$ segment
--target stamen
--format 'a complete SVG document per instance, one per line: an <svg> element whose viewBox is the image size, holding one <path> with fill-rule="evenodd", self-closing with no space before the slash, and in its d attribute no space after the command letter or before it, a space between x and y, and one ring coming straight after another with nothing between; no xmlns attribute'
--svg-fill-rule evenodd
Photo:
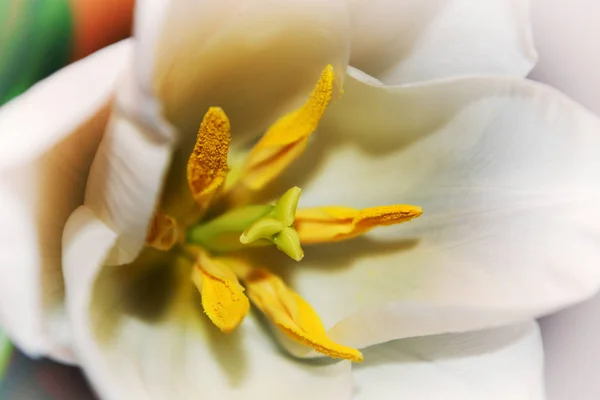
<svg viewBox="0 0 600 400"><path fill-rule="evenodd" d="M307 102L300 108L287 114L274 123L252 150L241 173L241 183L246 187L255 191L260 189L276 177L280 175L283 170L303 152L310 134L315 131L332 97L334 76L334 71L332 65L327 65Z"/></svg>
<svg viewBox="0 0 600 400"><path fill-rule="evenodd" d="M168 251L176 244L180 237L178 225L175 219L158 211L154 216L150 223L146 240L146 245L162 251Z"/></svg>
<svg viewBox="0 0 600 400"><path fill-rule="evenodd" d="M339 241L354 238L376 227L401 223L409 221L420 216L424 212L420 207L409 205L391 205L370 208L359 210L352 208L332 206L303 209L299 209L296 214L295 226L302 244L308 244Z"/></svg>
<svg viewBox="0 0 600 400"><path fill-rule="evenodd" d="M199 252L198 261L195 265L192 276L192 280L200 292L202 299L202 304L205 312L212 322L224 333L230 333L242 322L249 310L249 300L244 294L244 288L240 284L236 276L227 265L218 260L211 258L203 252Z"/></svg>
<svg viewBox="0 0 600 400"><path fill-rule="evenodd" d="M232 267L244 282L246 286L248 295L253 304L257 307L287 336L293 340L332 358L346 359L357 362L363 361L363 356L360 351L337 343L331 340L327 335L324 325L316 312L301 296L286 285L280 278L264 269L254 269L243 261L238 259L227 258L222 260Z"/></svg>
<svg viewBox="0 0 600 400"><path fill-rule="evenodd" d="M226 178L228 170L227 159L230 140L230 122L222 109L217 107L211 107L205 115L200 127L194 149L188 161L187 170L187 181L193 196L201 210L205 210L210 204L213 198L221 188Z"/></svg>

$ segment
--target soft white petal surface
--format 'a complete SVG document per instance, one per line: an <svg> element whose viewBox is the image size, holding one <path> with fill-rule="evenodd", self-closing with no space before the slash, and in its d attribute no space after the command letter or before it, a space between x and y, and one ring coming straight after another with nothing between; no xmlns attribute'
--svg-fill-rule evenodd
<svg viewBox="0 0 600 400"><path fill-rule="evenodd" d="M441 400L544 400L542 344L537 323L531 322L520 325L462 334L450 334L400 340L378 345L364 350L365 363L353 365L353 377L356 383L356 393L352 400Z"/></svg>
<svg viewBox="0 0 600 400"><path fill-rule="evenodd" d="M75 346L79 360L99 394L105 400L136 399L224 399L318 399L345 400L350 398L352 387L349 363L313 364L293 360L280 351L267 330L260 327L253 318L248 318L235 333L228 335L220 333L203 313L197 292L190 279L190 265L163 264L161 257L152 255L146 260L144 256L132 265L102 267L103 263L117 239L117 235L97 218L90 209L83 206L72 215L65 231L65 275L69 314L73 326Z"/></svg>
<svg viewBox="0 0 600 400"><path fill-rule="evenodd" d="M600 113L600 81L597 77L600 66L600 52L593 51L600 46L600 25L596 23L600 17L600 3L593 0L578 0L566 2L559 0L532 0L532 9L531 14L535 43L540 55L539 60L529 77L557 88L596 113Z"/></svg>
<svg viewBox="0 0 600 400"><path fill-rule="evenodd" d="M172 142L157 139L156 130L133 120L119 109L115 109L110 117L106 131L91 168L85 198L85 204L96 213L98 217L120 235L113 256L108 262L112 264L121 264L131 262L137 255L144 243L149 221L156 208L158 198L171 157L172 149Z"/></svg>
<svg viewBox="0 0 600 400"><path fill-rule="evenodd" d="M481 329L540 316L593 295L600 286L600 138L600 120L553 89L530 82L506 78L466 78L398 88L369 86L349 77L345 97L332 109L322 131L315 134L312 146L278 185L279 191L296 184L304 188L300 206L339 205L358 207L403 203L421 205L425 214L411 223L377 229L365 236L348 242L306 247L304 260L296 267L287 266L284 259L271 263L280 266L292 285L316 307L335 340L359 347L398 338Z"/></svg>
<svg viewBox="0 0 600 400"><path fill-rule="evenodd" d="M47 355L65 361L72 360L68 335L68 326L63 323L63 287L61 267L61 234L68 215L83 202L83 194L91 160L97 148L108 117L108 111L117 78L130 58L131 42L121 42L67 67L37 84L28 91L0 109L0 219L4 227L0 235L0 324L17 344L31 356Z"/></svg>
<svg viewBox="0 0 600 400"><path fill-rule="evenodd" d="M531 78L551 85L560 89L598 114L600 110L600 81L597 74L600 69L600 53L593 50L600 46L600 26L597 22L600 15L600 2L581 0L566 2L559 0L534 0L532 4L532 15L535 39L540 53L540 61L532 72ZM600 381L597 374L600 369L600 296L596 295L593 299L543 319L540 323L544 343L546 363L546 381L549 400L595 400L600 398Z"/></svg>
<svg viewBox="0 0 600 400"><path fill-rule="evenodd" d="M600 333L600 296L596 296L591 300L542 319L540 323L542 329L546 359L546 376L548 396L549 400L567 400L571 398L581 400L596 400L600 392L600 384L597 373L600 357L599 337Z"/></svg>
<svg viewBox="0 0 600 400"><path fill-rule="evenodd" d="M352 38L350 65L363 70L387 84L407 83L451 76L478 73L495 73L520 76L525 76L536 62L536 54L533 45L529 17L529 2L525 0L428 0L348 0L351 16Z"/></svg>
<svg viewBox="0 0 600 400"><path fill-rule="evenodd" d="M166 113L183 134L194 136L205 111L211 106L222 106L228 114L237 135L248 133L259 134L266 124L302 96L310 92L324 66L330 63L342 74L347 64L349 45L349 26L346 0L281 0L223 0L218 2L209 0L151 0L138 3L135 35L140 42L136 71L145 90L160 99Z"/></svg>

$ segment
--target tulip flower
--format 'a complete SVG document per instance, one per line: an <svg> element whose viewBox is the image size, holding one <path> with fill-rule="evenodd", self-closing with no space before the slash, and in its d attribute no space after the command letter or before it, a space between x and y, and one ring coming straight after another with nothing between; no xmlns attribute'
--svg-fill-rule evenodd
<svg viewBox="0 0 600 400"><path fill-rule="evenodd" d="M535 62L526 2L460 0L431 2L355 1L171 1L144 1L137 4L135 36L65 68L5 106L0 113L0 218L4 223L0 252L0 323L25 352L80 364L100 396L107 399L272 399L427 399L543 399L542 348L536 318L594 295L600 285L598 231L600 187L600 119L556 90L524 79Z"/></svg>

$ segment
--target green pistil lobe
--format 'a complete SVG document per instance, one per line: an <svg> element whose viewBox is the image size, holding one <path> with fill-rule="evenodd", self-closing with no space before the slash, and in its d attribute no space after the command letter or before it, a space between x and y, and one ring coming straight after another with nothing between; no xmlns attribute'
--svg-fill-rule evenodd
<svg viewBox="0 0 600 400"><path fill-rule="evenodd" d="M293 226L301 189L293 186L272 205L257 205L242 207L228 212L206 223L194 226L188 231L187 242L199 245L212 252L221 253L239 250L248 246L254 247L275 244L277 248L296 261L300 261L304 256L298 235Z"/></svg>

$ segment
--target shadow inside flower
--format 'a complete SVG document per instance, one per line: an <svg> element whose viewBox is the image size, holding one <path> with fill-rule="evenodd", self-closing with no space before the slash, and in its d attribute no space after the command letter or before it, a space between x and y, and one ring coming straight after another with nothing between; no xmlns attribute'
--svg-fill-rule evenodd
<svg viewBox="0 0 600 400"><path fill-rule="evenodd" d="M122 316L131 317L142 321L148 324L159 322L164 315L176 293L177 279L177 270L169 264L168 254L151 249L145 249L133 263L120 266L105 266L99 274L94 287L90 309L96 336L99 340L110 341Z"/></svg>
<svg viewBox="0 0 600 400"><path fill-rule="evenodd" d="M262 189L252 196L251 202L256 203L268 202L278 197L291 187L296 186L310 191L312 183L320 176L327 173L328 168L332 168L335 159L351 148L366 157L375 160L390 153L400 153L406 151L408 147L434 133L442 126L447 123L447 118L428 122L426 127L412 128L406 131L390 134L380 133L381 139L376 132L369 132L364 134L337 131L330 128L321 129L312 135L305 150L283 173ZM355 184L357 193L361 191L361 181L346 171L340 170L338 179L346 185ZM390 170L388 173L389 183L400 176L397 172ZM334 194L337 188L333 184L329 189ZM401 202L405 199L397 199L397 202ZM322 197L329 197L327 192ZM302 206L302 196L299 204Z"/></svg>
<svg viewBox="0 0 600 400"><path fill-rule="evenodd" d="M304 247L305 257L298 263L273 247L252 249L246 252L248 259L254 266L269 269L293 286L294 276L296 269L315 269L333 272L339 270L351 268L353 264L363 258L368 257L382 256L409 251L419 244L418 238L390 240L376 240L366 237L359 237L350 240L334 243L328 243Z"/></svg>
<svg viewBox="0 0 600 400"><path fill-rule="evenodd" d="M193 304L192 310L196 315L199 327L203 331L201 335L208 338L208 348L212 357L219 365L221 370L225 372L227 378L230 386L234 388L242 386L245 380L248 376L248 356L244 344L244 336L248 334L243 324L234 331L230 333L226 334L222 332L214 325L203 311L201 297L198 291L194 290L192 294Z"/></svg>
<svg viewBox="0 0 600 400"><path fill-rule="evenodd" d="M498 353L517 344L527 336L536 335L536 324L521 324L499 328L461 333L442 334L419 337L394 340L389 342L376 345L363 349L366 362L352 366L355 370L375 368L390 364L407 363L405 364L433 363L445 360L463 359Z"/></svg>
<svg viewBox="0 0 600 400"><path fill-rule="evenodd" d="M25 167L19 164L15 170L8 170L5 178L18 189L26 188L27 197L32 193L37 194L31 205L36 221L37 246L42 285L40 287L42 304L49 309L62 309L65 295L63 271L61 267L62 253L62 231L68 218L75 209L83 203L86 181L91 164L108 120L110 108L107 104L74 128L71 133ZM20 243L27 243L32 238L24 237L14 237Z"/></svg>
<svg viewBox="0 0 600 400"><path fill-rule="evenodd" d="M163 260L158 259L150 264L144 267L144 270L139 272L124 288L122 305L124 313L151 323L159 320L167 310L175 295L177 284L177 279L176 272L173 267Z"/></svg>
<svg viewBox="0 0 600 400"><path fill-rule="evenodd" d="M191 264L176 258L171 254L146 248L131 265L104 267L96 282L91 305L91 315L95 337L101 350L112 354L105 357L121 364L131 364L131 368L136 368L138 358L143 357L151 370L155 364L178 360L173 367L190 380L198 371L188 370L189 366L197 365L201 369L208 363L219 364L214 369L222 372L232 387L241 386L247 377L248 367L247 356L244 340L248 333L242 326L232 333L226 334L219 331L204 313L199 293L190 278ZM201 383L210 386L210 381ZM150 375L146 379L151 384Z"/></svg>
<svg viewBox="0 0 600 400"><path fill-rule="evenodd" d="M350 267L356 260L366 257L378 256L403 252L413 249L418 245L420 239L403 239L382 241L378 240L374 240L367 237L359 237L347 241L310 246L306 246L305 253L306 268L333 269L341 269Z"/></svg>
<svg viewBox="0 0 600 400"><path fill-rule="evenodd" d="M364 363L352 365L356 377L355 394L372 391L364 383L376 380L386 384L396 392L408 391L413 394L417 391L429 399L427 386L419 387L414 385L415 380L421 382L424 375L430 380L438 378L442 383L447 379L451 382L462 382L482 380L480 388L489 388L488 383L501 389L503 379L485 372L495 368L503 374L514 374L516 381L531 382L541 379L542 374L528 373L531 361L537 358L536 362L541 363L542 353L539 341L536 350L530 345L538 340L539 332L536 323L524 323L517 325L465 333L443 334L395 340L370 347L362 350L365 357ZM523 354L524 348L528 357L515 357L515 354ZM441 392L437 388L434 397ZM539 363L533 371L537 370Z"/></svg>

